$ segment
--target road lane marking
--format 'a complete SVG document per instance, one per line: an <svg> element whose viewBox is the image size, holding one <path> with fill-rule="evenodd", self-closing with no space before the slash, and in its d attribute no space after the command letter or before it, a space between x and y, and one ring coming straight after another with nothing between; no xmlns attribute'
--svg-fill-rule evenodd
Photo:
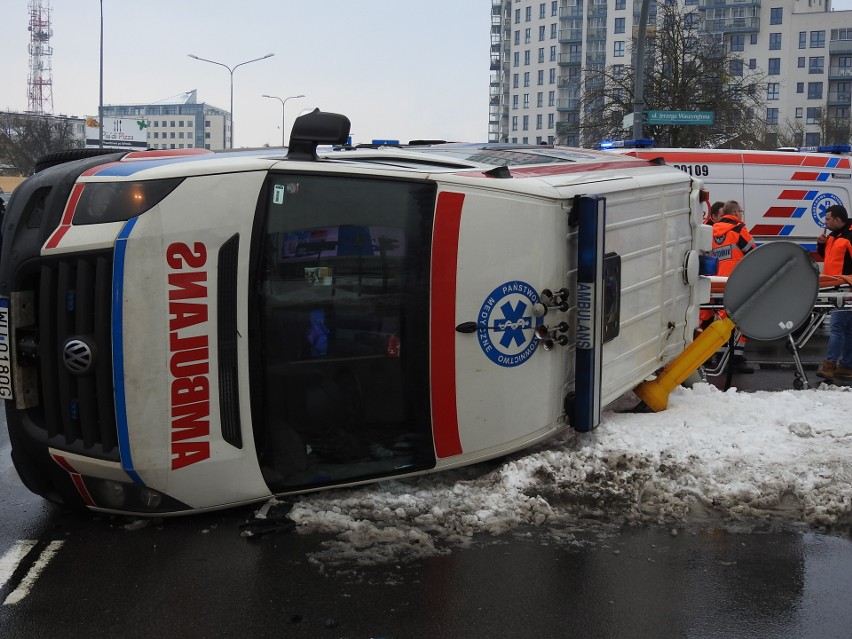
<svg viewBox="0 0 852 639"><path fill-rule="evenodd" d="M2 589L11 577L23 558L29 553L36 544L38 540L18 540L0 559L0 589Z"/></svg>
<svg viewBox="0 0 852 639"><path fill-rule="evenodd" d="M18 585L16 589L9 594L4 601L4 605L10 605L17 604L28 595L41 573L48 564L63 545L65 541L52 541L48 545L41 553L30 569Z"/></svg>

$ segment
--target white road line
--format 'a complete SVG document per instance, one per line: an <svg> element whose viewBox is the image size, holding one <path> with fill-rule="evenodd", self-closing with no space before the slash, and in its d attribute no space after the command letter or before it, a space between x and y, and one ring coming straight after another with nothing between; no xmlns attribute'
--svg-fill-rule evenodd
<svg viewBox="0 0 852 639"><path fill-rule="evenodd" d="M36 544L38 540L18 540L0 559L0 589L6 584L22 560L32 549Z"/></svg>
<svg viewBox="0 0 852 639"><path fill-rule="evenodd" d="M17 604L28 595L41 573L59 550L65 541L52 541L42 552L39 557L19 584L17 588L4 600L4 605L8 605Z"/></svg>

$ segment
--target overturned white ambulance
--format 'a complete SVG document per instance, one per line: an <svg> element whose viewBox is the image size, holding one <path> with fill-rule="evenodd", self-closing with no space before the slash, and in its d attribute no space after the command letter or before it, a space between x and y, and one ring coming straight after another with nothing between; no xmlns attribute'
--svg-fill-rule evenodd
<svg viewBox="0 0 852 639"><path fill-rule="evenodd" d="M238 505L287 494L448 469L503 455L542 440L569 425L586 432L597 425L600 409L677 356L691 339L699 305L710 293L698 270L698 250L707 249L698 182L678 170L629 157L577 149L483 144L367 149L320 147L345 142L350 124L345 117L316 111L297 119L288 149L217 153L190 150L118 153L71 161L40 171L16 189L4 221L0 274L0 391L5 401L14 464L27 487L51 500L100 511L143 514L176 514Z"/></svg>

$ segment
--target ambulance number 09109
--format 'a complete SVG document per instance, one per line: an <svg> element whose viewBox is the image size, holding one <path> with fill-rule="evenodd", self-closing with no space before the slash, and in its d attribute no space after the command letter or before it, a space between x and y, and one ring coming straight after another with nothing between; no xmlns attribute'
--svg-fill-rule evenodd
<svg viewBox="0 0 852 639"><path fill-rule="evenodd" d="M674 167L687 173L692 176L701 177L707 177L709 174L709 167L705 164L673 164Z"/></svg>

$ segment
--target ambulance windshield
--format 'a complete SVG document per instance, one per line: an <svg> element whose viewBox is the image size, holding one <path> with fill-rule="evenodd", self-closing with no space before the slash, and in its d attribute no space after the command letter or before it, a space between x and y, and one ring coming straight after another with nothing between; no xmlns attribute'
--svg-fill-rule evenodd
<svg viewBox="0 0 852 639"><path fill-rule="evenodd" d="M432 217L436 193L434 184L327 175L278 174L271 177L257 287L263 337L254 344L252 371L262 371L262 379L253 379L256 445L265 478L272 491L355 481L434 465L428 394L428 307Z"/></svg>

